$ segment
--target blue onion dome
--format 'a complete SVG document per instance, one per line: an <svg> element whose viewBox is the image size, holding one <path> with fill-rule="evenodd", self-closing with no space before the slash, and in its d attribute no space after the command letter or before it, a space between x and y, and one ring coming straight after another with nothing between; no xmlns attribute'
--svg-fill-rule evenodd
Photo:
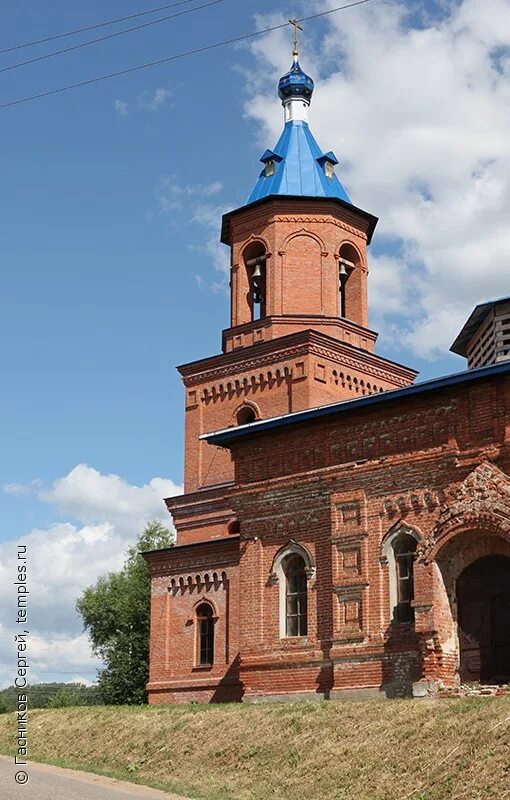
<svg viewBox="0 0 510 800"><path fill-rule="evenodd" d="M289 72L284 75L280 80L279 85L279 98L283 101L296 97L301 97L310 102L314 89L314 82L311 77L305 74L301 68L296 56L294 62Z"/></svg>

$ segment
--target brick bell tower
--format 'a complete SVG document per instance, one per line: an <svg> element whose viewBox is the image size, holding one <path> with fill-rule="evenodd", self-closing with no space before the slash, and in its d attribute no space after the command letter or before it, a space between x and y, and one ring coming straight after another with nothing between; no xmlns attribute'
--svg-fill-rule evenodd
<svg viewBox="0 0 510 800"><path fill-rule="evenodd" d="M152 577L149 703L242 700L245 685L242 675L254 646L253 632L262 618L260 568L253 559L263 558L262 548L252 548L233 509L238 491L229 450L208 444L203 435L240 425L255 430L262 420L412 384L417 373L374 354L377 335L368 326L367 297L367 250L378 220L353 204L336 174L338 162L333 152L322 152L309 129L308 114L315 84L300 68L296 45L291 69L278 83L285 114L284 130L276 146L262 155L262 170L246 205L224 216L221 239L231 252L231 324L222 334L222 353L179 367L185 387L185 494L166 501L177 531L176 547L145 554ZM258 608L256 623L250 609ZM255 476L258 469L256 456L253 465Z"/></svg>
<svg viewBox="0 0 510 800"><path fill-rule="evenodd" d="M296 47L292 67L279 83L279 94L284 110L285 127L276 146L262 155L262 171L246 204L223 217L221 240L231 251L231 324L223 333L221 354L179 367L186 393L185 454L185 495L166 502L175 519L179 545L226 537L236 529L226 498L226 487L234 480L230 453L207 444L200 436L231 426L253 424L262 419L409 385L415 380L416 372L374 354L377 334L368 327L367 253L378 219L353 204L336 173L338 161L333 152L322 152L312 134L307 120L315 83L301 70Z"/></svg>

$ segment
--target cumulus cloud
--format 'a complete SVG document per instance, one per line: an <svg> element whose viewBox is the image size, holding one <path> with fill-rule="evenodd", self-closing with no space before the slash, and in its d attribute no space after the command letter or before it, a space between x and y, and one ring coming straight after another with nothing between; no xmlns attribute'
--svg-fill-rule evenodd
<svg viewBox="0 0 510 800"><path fill-rule="evenodd" d="M155 518L168 522L169 518L164 509L163 498L178 494L182 488L167 479L155 478L143 487L130 485L116 474L104 475L88 465L81 464L77 466L66 476L55 481L50 488L38 490L38 498L57 507L59 511L87 524L94 524L101 520L121 526L126 535L131 532L133 525L138 527Z"/></svg>
<svg viewBox="0 0 510 800"><path fill-rule="evenodd" d="M156 477L143 486L131 485L117 475L104 475L83 463L45 489L37 486L35 493L39 500L54 507L56 513L67 516L66 522L56 522L47 529L34 529L15 543L7 541L0 544L0 683L12 682L15 601L13 583L16 572L17 545L26 545L28 554L30 653L34 680L62 679L71 681L77 674L93 679L98 662L92 659L88 638L82 633L81 619L75 611L75 603L85 587L94 583L98 577L121 567L127 547L132 544L149 521L156 519L171 528L171 519L165 509L163 498L182 493L182 487L167 479Z"/></svg>
<svg viewBox="0 0 510 800"><path fill-rule="evenodd" d="M440 15L424 17L416 14L417 5L391 0L325 17L325 34L306 48L301 63L318 80L310 118L314 132L323 149L334 149L341 160L338 170L355 203L381 217L371 264L371 307L388 341L397 341L424 357L433 357L446 350L475 303L509 293L507 275L510 247L510 58L510 17L507 0L443 0ZM251 71L254 94L246 108L246 115L256 121L260 147L272 146L281 131L281 114L275 99L274 80L267 84L265 76L288 69L288 34L278 31L251 44L252 54L264 68ZM336 6L334 0L308 3L307 9L320 11ZM257 18L260 25L281 20L274 16Z"/></svg>

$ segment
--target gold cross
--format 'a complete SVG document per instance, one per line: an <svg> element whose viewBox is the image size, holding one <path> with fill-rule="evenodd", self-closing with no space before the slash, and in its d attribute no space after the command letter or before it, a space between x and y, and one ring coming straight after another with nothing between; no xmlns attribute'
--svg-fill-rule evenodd
<svg viewBox="0 0 510 800"><path fill-rule="evenodd" d="M304 31L300 24L298 19L290 19L288 23L294 26L294 48L293 55L297 57L299 54L299 31Z"/></svg>

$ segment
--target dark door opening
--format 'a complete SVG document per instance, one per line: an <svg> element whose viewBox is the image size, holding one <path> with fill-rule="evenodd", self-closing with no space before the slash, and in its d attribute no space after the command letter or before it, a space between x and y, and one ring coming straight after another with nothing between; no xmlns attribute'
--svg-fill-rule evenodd
<svg viewBox="0 0 510 800"><path fill-rule="evenodd" d="M460 654L460 677L463 682L504 683L510 681L510 558L503 556L488 556L477 560L463 571L457 582Z"/></svg>

